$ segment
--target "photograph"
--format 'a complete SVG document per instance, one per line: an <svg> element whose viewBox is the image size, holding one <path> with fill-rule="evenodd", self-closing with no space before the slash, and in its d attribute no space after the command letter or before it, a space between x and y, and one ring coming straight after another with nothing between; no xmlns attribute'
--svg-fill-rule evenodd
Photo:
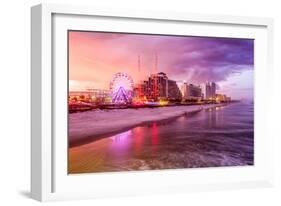
<svg viewBox="0 0 281 206"><path fill-rule="evenodd" d="M67 30L67 36L68 92L67 96L68 122L68 174L98 173L200 168L239 166L254 166L254 50L255 40L246 38L215 37L162 34L129 33L97 31Z"/></svg>

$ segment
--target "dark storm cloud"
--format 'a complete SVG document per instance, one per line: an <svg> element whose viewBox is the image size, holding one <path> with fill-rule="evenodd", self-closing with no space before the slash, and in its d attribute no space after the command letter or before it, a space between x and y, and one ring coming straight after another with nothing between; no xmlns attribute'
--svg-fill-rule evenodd
<svg viewBox="0 0 281 206"><path fill-rule="evenodd" d="M191 78L195 81L208 81L206 80L218 81L225 80L230 74L234 73L238 73L246 68L248 69L253 67L254 57L254 41L247 39L214 38L205 38L191 37L187 39L183 38L175 44L182 48L181 50L176 48L175 45L173 51L177 53L176 57L174 59L173 63L170 67L173 72L182 74L187 72L192 74Z"/></svg>

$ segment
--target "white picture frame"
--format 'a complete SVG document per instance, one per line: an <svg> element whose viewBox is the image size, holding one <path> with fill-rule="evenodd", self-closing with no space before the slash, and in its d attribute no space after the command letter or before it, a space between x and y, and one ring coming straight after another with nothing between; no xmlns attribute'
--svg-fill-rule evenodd
<svg viewBox="0 0 281 206"><path fill-rule="evenodd" d="M268 187L273 185L273 134L268 130L267 109L271 107L270 94L273 71L273 20L268 18L193 14L185 13L160 13L144 11L133 11L52 4L41 4L31 8L31 77L32 81L31 88L32 97L31 102L31 197L37 200L44 201L106 197L125 195L197 191L202 191L218 189L233 189L253 187ZM255 50L255 166L249 167L238 167L170 170L135 172L126 172L103 174L75 175L69 178L65 169L67 165L65 161L67 145L65 139L67 122L66 121L66 102L67 94L64 86L59 82L66 82L66 50L65 31L69 29L90 30L96 26L96 30L123 31L129 31L149 33L153 33L153 23L157 23L170 26L173 30L161 30L166 34L176 34L186 32L195 35L241 37L254 37L258 42ZM183 30L188 26L194 25L193 32ZM136 22L140 23L138 27L130 27ZM117 19L121 24L115 24ZM265 94L269 98L263 98Z"/></svg>

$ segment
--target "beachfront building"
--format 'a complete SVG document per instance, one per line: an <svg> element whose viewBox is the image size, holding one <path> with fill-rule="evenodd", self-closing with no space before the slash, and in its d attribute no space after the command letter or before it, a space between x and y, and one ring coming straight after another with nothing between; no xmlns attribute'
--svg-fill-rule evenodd
<svg viewBox="0 0 281 206"><path fill-rule="evenodd" d="M178 86L176 81L172 80L168 80L168 98L169 100L180 101L182 100L182 95L180 90Z"/></svg>
<svg viewBox="0 0 281 206"><path fill-rule="evenodd" d="M181 100L182 96L179 88L176 81L169 79L165 73L161 72L159 73L150 75L147 80L142 81L139 85L138 83L137 86L134 91L135 93L135 97L141 98L139 99L145 98L152 101L157 101L162 99L169 100Z"/></svg>
<svg viewBox="0 0 281 206"><path fill-rule="evenodd" d="M183 98L184 98L185 90L185 86L186 82L184 81L177 81L177 85L181 93L182 97Z"/></svg>
<svg viewBox="0 0 281 206"><path fill-rule="evenodd" d="M166 74L162 72L159 72L161 73L153 74L149 77L148 83L149 81L149 86L151 93L151 94L155 99L164 98L168 98L169 96L169 80Z"/></svg>
<svg viewBox="0 0 281 206"><path fill-rule="evenodd" d="M226 102L226 95L222 94L216 94L216 99L215 97L216 101L217 102L219 103L220 102Z"/></svg>
<svg viewBox="0 0 281 206"><path fill-rule="evenodd" d="M216 96L216 84L213 82L207 82L205 86L205 99L208 100L215 100Z"/></svg>
<svg viewBox="0 0 281 206"><path fill-rule="evenodd" d="M109 98L110 98L110 92L109 90L95 89L88 89L84 91L70 91L69 94L69 100L72 101L92 102L98 102L96 103L111 101Z"/></svg>
<svg viewBox="0 0 281 206"><path fill-rule="evenodd" d="M191 84L184 83L183 86L182 90L183 96L183 100L186 101L201 101L203 98L202 90L201 86L198 86Z"/></svg>
<svg viewBox="0 0 281 206"><path fill-rule="evenodd" d="M232 99L224 94L216 94L216 101L217 103L226 102L230 102L231 100Z"/></svg>

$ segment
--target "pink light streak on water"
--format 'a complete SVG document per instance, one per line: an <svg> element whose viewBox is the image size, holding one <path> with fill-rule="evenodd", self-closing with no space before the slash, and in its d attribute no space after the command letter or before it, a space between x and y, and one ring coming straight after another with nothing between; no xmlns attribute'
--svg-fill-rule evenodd
<svg viewBox="0 0 281 206"><path fill-rule="evenodd" d="M159 129L157 124L155 123L153 123L152 128L152 144L154 145L158 145L159 143Z"/></svg>

